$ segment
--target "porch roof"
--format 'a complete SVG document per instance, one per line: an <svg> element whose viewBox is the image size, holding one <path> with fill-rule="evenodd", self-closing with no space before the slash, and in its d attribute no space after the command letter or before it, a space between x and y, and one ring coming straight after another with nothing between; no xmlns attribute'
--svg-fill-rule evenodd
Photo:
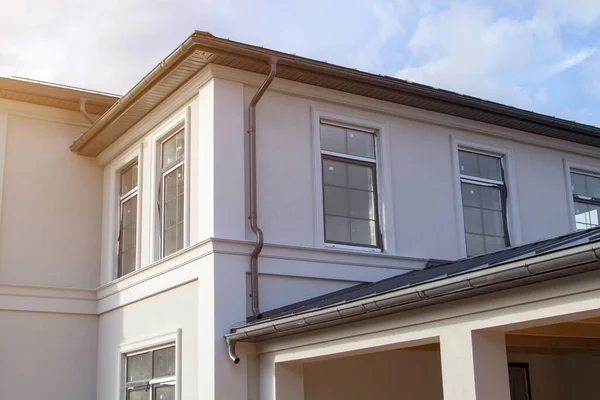
<svg viewBox="0 0 600 400"><path fill-rule="evenodd" d="M459 260L418 271L413 271L372 283L355 286L265 312L259 320L249 320L245 325L232 329L228 339L256 341L381 315L471 296L501 290L597 269L600 258L600 228L594 228L544 240L508 248L491 253Z"/></svg>

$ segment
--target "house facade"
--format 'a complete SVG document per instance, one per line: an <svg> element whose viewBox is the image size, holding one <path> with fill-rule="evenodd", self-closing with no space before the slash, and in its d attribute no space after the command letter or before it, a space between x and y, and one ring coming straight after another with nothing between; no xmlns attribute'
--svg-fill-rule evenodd
<svg viewBox="0 0 600 400"><path fill-rule="evenodd" d="M2 386L12 398L91 399L465 399L593 399L599 385L593 373L600 365L600 287L596 235L600 195L600 129L386 77L382 77L227 40L197 31L123 97L29 81L0 79L0 307Z"/></svg>

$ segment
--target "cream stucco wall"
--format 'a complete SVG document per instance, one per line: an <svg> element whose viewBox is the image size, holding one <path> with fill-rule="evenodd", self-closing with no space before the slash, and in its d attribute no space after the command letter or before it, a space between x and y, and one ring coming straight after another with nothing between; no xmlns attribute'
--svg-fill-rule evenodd
<svg viewBox="0 0 600 400"><path fill-rule="evenodd" d="M353 400L366 399L439 400L443 400L440 354L436 351L396 350L315 362L304 364L304 387L306 400ZM599 387L597 376L600 360L591 354L546 354L508 353L508 361L525 363L529 365L532 400L596 400Z"/></svg>
<svg viewBox="0 0 600 400"><path fill-rule="evenodd" d="M27 116L8 114L2 192L2 214L0 218L0 282L83 288L95 288L99 284L100 232L102 210L102 169L93 159L79 156L70 151L69 146L82 133L84 127L66 122L50 121Z"/></svg>
<svg viewBox="0 0 600 400"><path fill-rule="evenodd" d="M98 328L97 317L68 314L4 311L0 311L0 385L2 389L1 399L42 399L53 400L76 399L95 399L96 363Z"/></svg>
<svg viewBox="0 0 600 400"><path fill-rule="evenodd" d="M197 283L193 282L134 303L113 310L99 316L98 369L97 394L96 400L109 400L118 399L123 388L123 384L121 376L121 367L123 359L121 353L124 345L131 345L143 341L142 348L151 348L154 340L165 335L169 335L181 330L181 365L182 399L192 399L197 398L198 366L198 320L200 316L198 306L198 290Z"/></svg>

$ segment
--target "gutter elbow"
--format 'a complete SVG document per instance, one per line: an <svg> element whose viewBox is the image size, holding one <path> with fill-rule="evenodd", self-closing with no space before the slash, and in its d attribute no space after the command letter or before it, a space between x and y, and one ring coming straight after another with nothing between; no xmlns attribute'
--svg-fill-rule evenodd
<svg viewBox="0 0 600 400"><path fill-rule="evenodd" d="M237 356L236 351L236 341L235 341L228 337L225 337L226 343L227 345L228 355L230 359L234 364L238 364L240 362L240 358Z"/></svg>
<svg viewBox="0 0 600 400"><path fill-rule="evenodd" d="M96 123L95 122L94 119L90 116L86 110L86 103L87 99L84 98L80 98L80 103L79 101L80 107L80 111L83 116L92 124Z"/></svg>

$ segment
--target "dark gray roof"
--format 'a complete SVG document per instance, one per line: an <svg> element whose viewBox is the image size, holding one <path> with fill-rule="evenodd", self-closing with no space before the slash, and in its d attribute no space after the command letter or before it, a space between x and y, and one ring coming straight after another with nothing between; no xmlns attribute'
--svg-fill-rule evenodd
<svg viewBox="0 0 600 400"><path fill-rule="evenodd" d="M462 259L422 270L408 272L386 279L372 283L361 284L272 310L262 313L262 318L254 321L252 317L248 319L249 323L256 323L292 315L316 310L388 292L413 286L425 282L499 265L511 261L528 258L591 242L600 241L600 228L588 229L549 239L518 246L508 248L488 254Z"/></svg>

